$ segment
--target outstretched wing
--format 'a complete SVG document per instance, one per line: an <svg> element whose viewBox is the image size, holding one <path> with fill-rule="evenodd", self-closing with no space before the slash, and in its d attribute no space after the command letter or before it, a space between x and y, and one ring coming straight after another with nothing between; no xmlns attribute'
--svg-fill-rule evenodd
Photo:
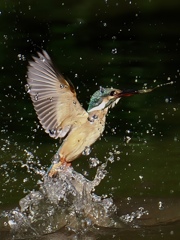
<svg viewBox="0 0 180 240"><path fill-rule="evenodd" d="M74 87L71 82L64 79L63 76L56 71L48 54L43 50L42 53L38 53L38 57L33 57L33 61L29 62L27 77L27 81L28 83L27 88L30 95L36 112L38 116L40 122L45 130L51 137L56 138L64 138L75 124L81 124L86 121L88 116L87 112L83 109L76 97L76 93Z"/></svg>

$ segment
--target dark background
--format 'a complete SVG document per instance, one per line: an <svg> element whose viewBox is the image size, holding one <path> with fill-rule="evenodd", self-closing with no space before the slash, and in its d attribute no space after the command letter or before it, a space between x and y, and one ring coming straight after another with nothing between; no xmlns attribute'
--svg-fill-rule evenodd
<svg viewBox="0 0 180 240"><path fill-rule="evenodd" d="M149 198L156 197L173 199L180 196L179 187L180 183L179 179L180 173L179 163L180 143L179 108L180 78L179 74L180 68L180 4L179 0L167 1L150 1L103 0L59 1L55 0L9 1L1 0L0 5L0 121L0 170L1 174L0 203L2 208L18 204L19 199L31 190L37 187L36 183L41 177L36 170L46 170L50 164L51 159L60 144L44 133L38 121L29 96L25 90L27 65L32 56L42 48L49 53L58 69L73 82L77 90L78 98L82 105L87 109L90 96L101 86L113 87L123 89L130 88L141 89L145 86L150 88L173 80L174 84L155 89L152 93L122 99L110 113L107 120L106 130L101 140L96 143L90 156L76 160L73 164L76 170L83 173L91 180L94 176L96 169L91 169L87 160L91 157L98 157L101 162L110 157L115 160L107 166L108 173L105 179L97 189L97 193L110 194L117 200L121 198L136 197ZM130 142L126 143L129 136L131 138Z"/></svg>

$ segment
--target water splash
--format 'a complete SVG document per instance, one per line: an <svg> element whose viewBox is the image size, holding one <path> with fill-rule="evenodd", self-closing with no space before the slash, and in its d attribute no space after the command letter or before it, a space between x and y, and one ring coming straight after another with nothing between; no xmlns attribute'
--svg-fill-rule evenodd
<svg viewBox="0 0 180 240"><path fill-rule="evenodd" d="M121 220L125 222L127 224L132 222L136 219L138 219L142 217L144 215L149 215L149 212L142 207L139 207L136 211L129 214L128 214L121 216Z"/></svg>
<svg viewBox="0 0 180 240"><path fill-rule="evenodd" d="M39 183L40 186L38 191L32 191L22 199L19 201L20 208L13 209L8 215L8 223L15 238L22 238L31 237L54 232L65 226L69 229L75 232L84 232L93 226L110 227L122 227L122 221L117 221L116 208L111 198L105 198L98 196L94 193L95 187L98 186L107 173L106 168L107 162L98 167L96 175L93 181L89 181L82 175L73 170L70 166L68 169L61 168L58 172L58 176L56 178L52 178L45 176L42 182Z"/></svg>
<svg viewBox="0 0 180 240"><path fill-rule="evenodd" d="M148 93L152 91L157 88L164 87L162 86L170 85L174 84L174 81L171 81L163 84L159 84L156 86L152 88L149 88L149 89L146 87L143 89L137 91L137 93L141 93L139 94L144 93Z"/></svg>

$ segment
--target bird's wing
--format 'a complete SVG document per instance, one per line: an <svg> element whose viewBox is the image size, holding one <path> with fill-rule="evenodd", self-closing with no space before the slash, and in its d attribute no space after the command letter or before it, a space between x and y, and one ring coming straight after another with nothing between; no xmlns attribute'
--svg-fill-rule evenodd
<svg viewBox="0 0 180 240"><path fill-rule="evenodd" d="M33 61L29 62L27 77L27 92L29 92L36 112L38 116L40 122L45 130L51 137L56 138L64 138L75 124L81 124L87 120L88 114L83 108L80 104L76 97L76 93L73 85L71 82L64 79L63 76L56 71L48 54L43 50L42 53L38 53L38 57L33 57Z"/></svg>

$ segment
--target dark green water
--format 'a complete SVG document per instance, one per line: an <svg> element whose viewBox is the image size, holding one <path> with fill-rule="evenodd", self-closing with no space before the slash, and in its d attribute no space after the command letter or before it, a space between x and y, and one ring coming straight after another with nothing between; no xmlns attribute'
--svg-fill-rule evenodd
<svg viewBox="0 0 180 240"><path fill-rule="evenodd" d="M172 222L179 221L179 208L178 201L180 197L180 169L179 165L180 145L180 96L180 57L180 35L179 31L180 21L180 2L175 0L170 2L160 1L127 1L123 0L91 1L10 1L1 0L0 5L0 103L1 108L0 115L0 171L1 175L0 200L0 210L9 209L18 205L18 201L31 190L37 188L36 181L42 177L33 171L37 168L47 169L51 158L59 146L58 141L49 138L40 127L30 99L24 88L26 81L26 72L28 61L40 48L46 49L54 61L58 69L73 82L77 89L79 101L87 108L90 96L101 86L113 87L123 89L130 88L141 89L146 83L148 88L170 81L174 81L174 85L169 85L159 88L148 94L140 95L122 99L109 114L107 121L106 130L101 140L94 145L90 157L82 157L74 162L73 167L90 179L94 178L95 168L91 169L87 160L91 157L98 157L101 162L110 157L113 162L108 164L108 174L95 191L99 194L111 195L124 214L129 213L148 202L144 208L154 213L153 207L157 208L157 212L149 218L148 225L146 219L139 224L143 226L149 225L147 229L124 231L107 230L88 235L92 239L107 239L114 236L114 239L130 239L136 235L137 239L159 239L160 235L164 239L179 239L178 225ZM30 165L29 172L26 166L28 155L27 151L31 152L34 163ZM165 210L160 210L157 206L162 202ZM54 235L43 239L57 239L58 235ZM163 222L163 227L153 226ZM62 229L61 234L67 236L66 231ZM162 221L156 222L157 217Z"/></svg>

